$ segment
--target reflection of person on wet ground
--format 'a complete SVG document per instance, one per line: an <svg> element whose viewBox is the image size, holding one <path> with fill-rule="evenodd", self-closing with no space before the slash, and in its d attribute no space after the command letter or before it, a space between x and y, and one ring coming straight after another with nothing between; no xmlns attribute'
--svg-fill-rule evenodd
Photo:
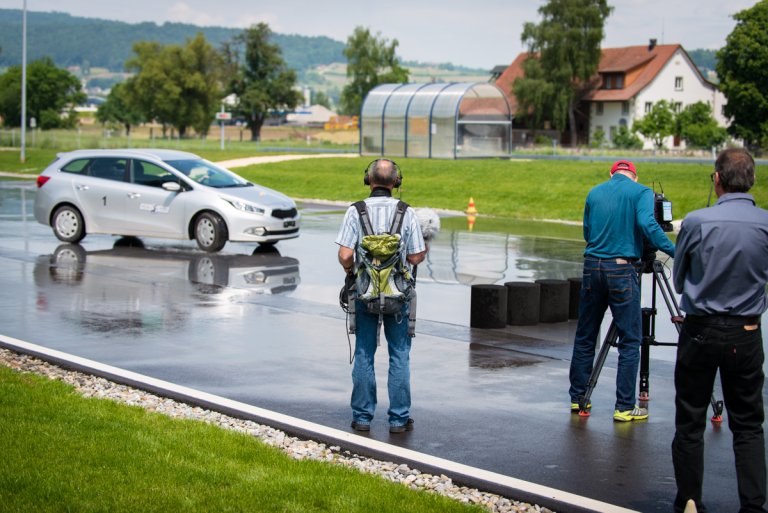
<svg viewBox="0 0 768 513"><path fill-rule="evenodd" d="M586 243L578 320L570 369L570 385L571 411L578 414L580 399L586 392L587 383L593 369L596 345L605 312L609 306L619 335L618 350L619 355L616 383L615 421L624 422L648 418L648 411L636 404L636 385L639 367L639 351L642 335L642 316L640 300L640 267L645 239L669 256L674 256L675 247L654 218L654 195L650 188L637 183L637 170L632 162L622 160L613 164L609 180L593 188L588 194L584 210L583 230ZM588 411L591 405L584 405Z"/></svg>
<svg viewBox="0 0 768 513"><path fill-rule="evenodd" d="M400 313L383 316L384 334L388 344L389 361L388 384L389 405L388 414L391 433L401 433L413 429L413 420L410 416L411 397L409 356L411 347L411 338L408 333L409 302L405 302ZM367 312L358 299L358 305L355 309L356 337L352 375L353 385L351 404L353 417L352 428L358 431L369 431L377 402L374 356L377 348L378 315ZM376 233L385 233L389 230L399 201L392 197L392 191L401 181L397 166L391 160L380 159L371 163L366 170L365 183L370 186L371 194L365 201L371 225ZM356 249L361 242L363 234L357 209L352 205L347 211L336 240L339 246L338 259L347 274L354 274ZM425 258L426 248L417 217L413 209L409 206L405 212L401 234L402 242L400 246L401 258L411 265L417 265Z"/></svg>
<svg viewBox="0 0 768 513"><path fill-rule="evenodd" d="M707 511L702 502L702 487L704 467L704 434L710 397L716 374L719 369L730 431L732 435L741 512L766 512L766 469L764 436L763 373L764 353L760 319L768 306L765 286L768 281L768 211L756 207L755 200L748 192L756 181L754 161L746 149L734 148L722 151L716 161L712 179L718 199L714 206L689 213L683 221L677 240L677 255L672 272L675 290L682 295L681 308L686 314L678 343L675 371L675 435L672 446L672 455L678 489L674 504L675 512L683 512L687 502L692 499L699 513Z"/></svg>

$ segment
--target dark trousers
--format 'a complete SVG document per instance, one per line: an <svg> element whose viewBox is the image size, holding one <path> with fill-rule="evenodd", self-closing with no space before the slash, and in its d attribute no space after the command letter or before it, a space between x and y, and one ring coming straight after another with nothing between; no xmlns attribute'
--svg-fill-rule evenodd
<svg viewBox="0 0 768 513"><path fill-rule="evenodd" d="M765 513L766 489L766 468L763 426L764 419L763 398L764 373L762 369L764 358L761 329L747 331L743 324L734 323L722 317L692 319L686 318L680 333L675 371L676 398L675 435L672 445L672 456L678 491L674 505L675 512L683 512L686 502L693 498L700 513L707 511L701 500L704 465L704 444L703 439L715 376L719 368L729 428L732 433L739 498L741 504L740 513L755 512Z"/></svg>

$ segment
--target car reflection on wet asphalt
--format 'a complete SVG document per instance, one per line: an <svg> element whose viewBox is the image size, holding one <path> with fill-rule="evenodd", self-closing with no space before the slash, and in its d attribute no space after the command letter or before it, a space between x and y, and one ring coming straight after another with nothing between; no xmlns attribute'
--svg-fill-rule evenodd
<svg viewBox="0 0 768 513"><path fill-rule="evenodd" d="M161 248L146 248L142 240L134 237L124 237L116 240L112 249L87 251L81 244L60 244L50 255L41 255L37 258L33 274L37 290L37 306L41 309L58 309L63 317L77 321L85 329L92 332L111 333L131 332L139 336L143 330L152 331L152 327L161 320L164 330L183 322L191 312L182 307L191 298L202 296L204 304L211 296L226 294L232 289L261 294L278 294L295 290L300 283L299 260L282 256L276 247L258 246L251 255L233 254L211 254L187 249ZM99 267L135 269L151 279L125 280L118 286L99 272ZM173 280L170 286L158 285L159 280Z"/></svg>

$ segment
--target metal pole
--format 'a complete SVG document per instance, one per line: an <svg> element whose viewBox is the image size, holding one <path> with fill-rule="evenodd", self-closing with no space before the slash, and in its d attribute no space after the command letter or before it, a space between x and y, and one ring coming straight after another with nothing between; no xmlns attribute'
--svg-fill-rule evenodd
<svg viewBox="0 0 768 513"><path fill-rule="evenodd" d="M223 151L225 147L224 140L224 118L220 119L220 149ZM221 111L223 114L224 110L224 105L222 102L221 107Z"/></svg>
<svg viewBox="0 0 768 513"><path fill-rule="evenodd" d="M27 48L26 39L26 10L27 2L24 0L23 5L22 34L22 72L21 95L21 143L20 160L23 164L26 160L26 58L27 60L26 53Z"/></svg>

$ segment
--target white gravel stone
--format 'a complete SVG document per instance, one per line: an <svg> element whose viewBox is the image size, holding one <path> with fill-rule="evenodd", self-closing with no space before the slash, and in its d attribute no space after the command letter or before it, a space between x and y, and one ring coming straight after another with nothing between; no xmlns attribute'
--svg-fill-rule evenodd
<svg viewBox="0 0 768 513"><path fill-rule="evenodd" d="M141 407L173 418L197 420L250 435L269 445L279 448L293 458L300 460L309 459L325 461L378 475L388 480L399 483L414 489L424 490L446 496L463 503L482 505L490 511L500 513L554 513L549 509L469 488L456 486L449 477L444 475L436 476L420 472L405 465L365 458L345 450L338 446L330 446L310 440L300 440L276 429L247 420L243 420L155 395L83 373L66 370L33 357L0 348L0 364L23 373L33 373L70 384L83 396L104 399Z"/></svg>

